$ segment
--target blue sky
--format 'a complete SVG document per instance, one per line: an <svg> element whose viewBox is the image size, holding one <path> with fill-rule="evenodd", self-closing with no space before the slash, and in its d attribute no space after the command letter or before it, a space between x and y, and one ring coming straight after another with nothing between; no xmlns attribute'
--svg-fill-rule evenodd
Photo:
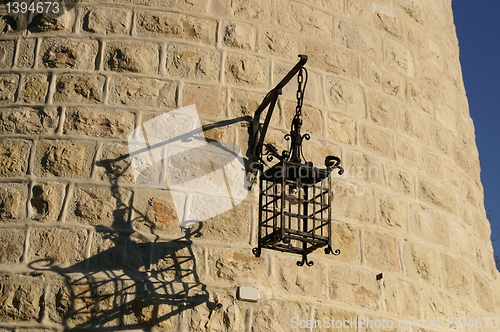
<svg viewBox="0 0 500 332"><path fill-rule="evenodd" d="M500 13L500 0L483 0L478 2L466 0L453 0L453 8L460 50L460 59L471 115L474 121L476 138L480 156L481 176L485 192L485 205L490 218L493 239L498 238L493 244L496 256L500 256L500 179L498 167L500 163L500 113L498 109L500 102L498 98L500 94L500 21L497 17Z"/></svg>

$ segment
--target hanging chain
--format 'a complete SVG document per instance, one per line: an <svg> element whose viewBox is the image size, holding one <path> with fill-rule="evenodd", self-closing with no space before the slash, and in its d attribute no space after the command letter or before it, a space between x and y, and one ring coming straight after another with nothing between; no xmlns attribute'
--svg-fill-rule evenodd
<svg viewBox="0 0 500 332"><path fill-rule="evenodd" d="M298 83L298 88L296 94L297 101L296 112L295 118L302 116L301 115L302 108L304 97L305 88L307 83L307 71L303 66L298 73L297 79ZM305 73L305 80L304 77L304 71Z"/></svg>

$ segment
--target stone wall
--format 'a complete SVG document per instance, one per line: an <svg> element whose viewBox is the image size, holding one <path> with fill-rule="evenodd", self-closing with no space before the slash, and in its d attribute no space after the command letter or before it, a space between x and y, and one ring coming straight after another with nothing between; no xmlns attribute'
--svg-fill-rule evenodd
<svg viewBox="0 0 500 332"><path fill-rule="evenodd" d="M35 19L24 29L4 11L0 26L0 331L121 330L170 331L332 331L327 325L304 328L308 320L368 318L375 321L421 320L427 331L447 331L454 316L475 319L464 331L493 331L493 321L476 317L500 317L500 284L493 258L489 225L485 213L477 149L458 59L458 46L450 0L200 0L106 0L77 2L63 15ZM248 123L241 117L252 116L265 95L296 64L298 54L308 54L309 80L304 103L304 128L313 138L304 144L306 157L318 164L331 153L342 158L346 174L334 177L334 246L343 252L339 257L313 253L314 266L297 268L295 255L264 250L261 259L251 255L257 240L257 187L244 202L222 214L181 230L169 191L136 186L130 163L127 135L146 121L177 108L195 103L203 124L240 119L204 132L210 140L236 143L244 152L248 147ZM281 145L295 108L295 82L286 87L268 133L269 140ZM237 285L259 288L259 300L255 304L236 299ZM425 331L415 326L384 329L366 325L339 328L346 331Z"/></svg>

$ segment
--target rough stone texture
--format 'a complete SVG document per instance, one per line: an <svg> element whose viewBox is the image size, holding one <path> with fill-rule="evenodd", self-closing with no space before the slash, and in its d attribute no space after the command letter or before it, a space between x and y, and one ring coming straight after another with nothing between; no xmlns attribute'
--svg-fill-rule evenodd
<svg viewBox="0 0 500 332"><path fill-rule="evenodd" d="M16 92L19 80L19 76L14 74L4 74L0 75L0 103L13 102L15 101L15 92Z"/></svg>
<svg viewBox="0 0 500 332"><path fill-rule="evenodd" d="M78 221L79 223L119 230L122 229L126 230L131 228L128 219L128 207L130 203L130 192L124 189L80 186L74 189L74 194L69 209L69 219Z"/></svg>
<svg viewBox="0 0 500 332"><path fill-rule="evenodd" d="M7 263L16 263L20 262L24 251L25 232L21 230L11 229L13 230L4 229L0 229L0 263L4 264Z"/></svg>
<svg viewBox="0 0 500 332"><path fill-rule="evenodd" d="M153 44L146 44L142 42L131 43L119 42L107 42L104 52L104 69L113 71L122 72L151 73L156 73L158 70L158 46Z"/></svg>
<svg viewBox="0 0 500 332"><path fill-rule="evenodd" d="M134 129L134 116L132 113L123 111L107 111L95 109L68 108L66 111L66 118L64 126L64 132L65 134L115 138L125 138Z"/></svg>
<svg viewBox="0 0 500 332"><path fill-rule="evenodd" d="M38 103L44 103L48 89L49 83L47 77L48 76L36 74L34 75L25 75L23 85L22 87L21 100L25 102Z"/></svg>
<svg viewBox="0 0 500 332"><path fill-rule="evenodd" d="M88 177L90 174L92 161L94 153L94 144L89 142L58 140L45 140L39 142L37 146L35 168L34 173L39 176L47 176L49 175L61 177Z"/></svg>
<svg viewBox="0 0 500 332"><path fill-rule="evenodd" d="M0 142L0 176L5 177L20 176L26 173L27 168L28 164L28 158L29 152L31 148L31 143L30 141L15 139L2 139Z"/></svg>
<svg viewBox="0 0 500 332"><path fill-rule="evenodd" d="M58 124L58 119L59 111L49 108L42 108L38 109L32 108L18 107L20 108L4 108L0 114L0 127L2 131L2 134L12 133L30 135L28 134L54 133Z"/></svg>
<svg viewBox="0 0 500 332"><path fill-rule="evenodd" d="M25 203L27 195L27 190L26 186L21 184L15 183L11 183L9 184L2 184L0 187L0 216L2 222L11 221L25 217Z"/></svg>
<svg viewBox="0 0 500 332"><path fill-rule="evenodd" d="M87 231L79 229L68 229L60 228L58 229L35 229L31 231L30 238L30 245L28 253L28 261L33 262L42 260L54 266L65 267L77 263L83 259L85 252L85 245L87 237ZM59 245L52 245L55 243Z"/></svg>
<svg viewBox="0 0 500 332"><path fill-rule="evenodd" d="M103 94L103 88L105 79L103 76L95 75L71 74L63 74L57 77L56 88L53 98L55 102L65 102L89 104L94 104L102 102Z"/></svg>
<svg viewBox="0 0 500 332"><path fill-rule="evenodd" d="M129 33L132 19L132 13L125 9L120 9L105 7L94 7L87 9L83 17L83 22L82 26L84 31L103 35L108 34L117 34L124 35Z"/></svg>
<svg viewBox="0 0 500 332"><path fill-rule="evenodd" d="M41 45L39 56L42 66L49 68L64 68L87 69L94 69L94 63L98 50L98 41L63 39L55 39L44 39Z"/></svg>
<svg viewBox="0 0 500 332"><path fill-rule="evenodd" d="M450 0L122 0L74 2L64 15L34 15L29 30L15 31L28 23L29 16L0 15L0 40L0 142L0 331L21 332L76 330L105 330L222 332L357 331L445 332L451 329L442 322L453 317L500 317L500 286L490 241L491 232L484 207L478 155L461 72ZM219 196L193 202L169 186L184 174L200 175L201 168L168 170L160 159L173 150L141 150L144 169L135 173L127 141L137 139L141 128L147 143L153 133L168 138L174 128L168 123L146 131L148 121L181 107L196 105L205 138L212 143L237 143L248 167L249 123L264 96L293 68L299 54L307 54L308 83L302 110L303 132L312 138L303 142L304 158L320 168L326 155L340 156L345 172L332 178L332 250L340 249L340 255L325 254L322 247L307 256L315 265L298 267L299 255L264 249L258 258L251 251L257 246L259 182L255 183L245 200L214 217L212 208L227 205ZM297 83L295 76L280 95L265 141L276 145L279 152L288 148L289 141L283 140L295 111ZM375 320L442 320L440 328L388 328L320 325L326 319L351 320L359 317ZM183 197L208 217L201 222L180 228L177 197ZM254 304L237 298L237 286L257 287L260 299ZM214 189L233 190L220 180L213 180ZM176 144L188 146L196 141L182 137ZM470 326L464 331L490 331L491 327L477 328ZM303 326L292 326L294 316Z"/></svg>
<svg viewBox="0 0 500 332"><path fill-rule="evenodd" d="M166 107L170 108L176 106L176 84L170 81L163 81L155 79L146 79L126 77L114 77L110 85L110 103L114 104L134 106L153 106L162 108Z"/></svg>

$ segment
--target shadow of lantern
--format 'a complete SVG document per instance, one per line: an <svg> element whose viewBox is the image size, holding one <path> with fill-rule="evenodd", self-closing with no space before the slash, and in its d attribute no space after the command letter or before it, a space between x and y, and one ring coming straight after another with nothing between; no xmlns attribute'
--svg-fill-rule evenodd
<svg viewBox="0 0 500 332"><path fill-rule="evenodd" d="M113 331L120 329L138 329L149 330L153 327L165 330L176 330L180 313L204 303L212 311L217 305L209 302L209 295L204 284L198 279L195 254L191 246L191 236L199 236L202 225L198 224L197 230L186 229L185 237L169 242L138 243L128 236L116 234L104 234L105 239L114 243L112 247L70 267L64 268L53 265L51 260L41 260L30 263L30 267L35 270L56 272L64 278L64 284L55 291L57 309L65 328L74 331L82 330Z"/></svg>

